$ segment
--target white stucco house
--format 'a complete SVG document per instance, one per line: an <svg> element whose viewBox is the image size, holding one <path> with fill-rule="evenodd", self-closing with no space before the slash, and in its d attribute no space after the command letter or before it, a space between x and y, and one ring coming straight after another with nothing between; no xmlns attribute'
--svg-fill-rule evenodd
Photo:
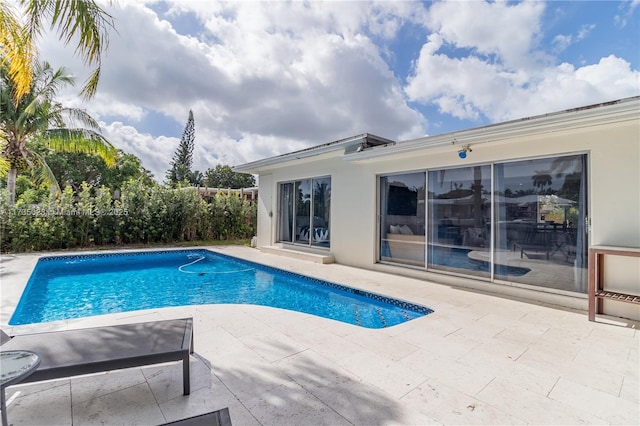
<svg viewBox="0 0 640 426"><path fill-rule="evenodd" d="M362 268L416 277L426 280L582 309L587 308L588 250L598 245L640 248L640 96L435 136L396 142L367 133L235 167L235 171L259 175L257 247L261 249ZM610 257L604 279L613 290L640 295L640 257ZM640 305L605 302L605 313L640 320Z"/></svg>

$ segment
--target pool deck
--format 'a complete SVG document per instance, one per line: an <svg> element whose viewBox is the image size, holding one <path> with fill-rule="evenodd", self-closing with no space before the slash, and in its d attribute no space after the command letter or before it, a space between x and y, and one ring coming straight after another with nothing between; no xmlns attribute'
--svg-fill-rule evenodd
<svg viewBox="0 0 640 426"><path fill-rule="evenodd" d="M7 325L39 254L1 256L0 268L1 293L0 326L11 334L194 316L195 354L192 358L192 394L182 396L181 364L172 363L7 388L9 423L15 425L156 425L229 406L232 425L415 425L438 424L640 424L640 332L637 323L609 318L589 323L587 313L505 298L420 280L332 264L325 265L268 254L246 247L223 246L210 249L250 260L428 306L436 312L390 328L373 330L282 309L243 305L204 305L143 311L17 327Z"/></svg>

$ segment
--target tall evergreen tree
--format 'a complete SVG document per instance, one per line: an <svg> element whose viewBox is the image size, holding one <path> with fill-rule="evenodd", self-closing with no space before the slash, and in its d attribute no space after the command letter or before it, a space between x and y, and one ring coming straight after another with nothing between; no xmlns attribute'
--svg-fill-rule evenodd
<svg viewBox="0 0 640 426"><path fill-rule="evenodd" d="M193 152L195 141L195 130L194 119L192 110L190 110L188 120L182 136L181 141L174 155L170 164L170 168L167 173L166 177L168 185L175 186L178 182L190 181L192 174L191 169L193 158Z"/></svg>

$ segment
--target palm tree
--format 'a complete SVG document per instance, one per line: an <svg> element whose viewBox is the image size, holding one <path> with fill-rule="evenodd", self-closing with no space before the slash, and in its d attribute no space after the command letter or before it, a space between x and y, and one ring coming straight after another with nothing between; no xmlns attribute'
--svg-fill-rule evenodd
<svg viewBox="0 0 640 426"><path fill-rule="evenodd" d="M56 29L59 37L67 46L73 39L77 40L76 52L87 66L96 66L80 93L87 99L95 95L100 74L101 55L108 45L108 31L113 28L113 17L100 8L93 0L17 0L24 9L24 26L13 7L7 2L0 0L0 57L2 63L9 63L8 74L14 82L15 91L14 95L16 104L30 89L33 72L31 68L36 54L36 40L41 33L46 21L50 22L51 30Z"/></svg>
<svg viewBox="0 0 640 426"><path fill-rule="evenodd" d="M57 185L54 177L42 156L29 149L29 143L35 138L43 138L50 149L63 152L80 152L99 155L110 165L114 164L118 152L99 132L99 125L89 114L82 110L74 108L66 108L54 100L58 90L66 85L73 85L76 81L62 68L54 71L47 62L42 63L36 62L32 68L34 72L31 81L30 89L16 105L12 96L15 89L15 82L9 75L10 64L6 62L0 66L0 133L4 134L1 146L1 156L4 160L4 170L7 174L7 186L9 191L11 204L15 203L15 185L18 169L26 167L36 169L44 180Z"/></svg>

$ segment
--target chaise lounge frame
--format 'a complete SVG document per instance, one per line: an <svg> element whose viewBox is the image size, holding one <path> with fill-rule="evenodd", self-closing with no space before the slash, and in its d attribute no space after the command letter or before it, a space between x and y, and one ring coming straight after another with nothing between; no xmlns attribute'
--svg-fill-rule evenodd
<svg viewBox="0 0 640 426"><path fill-rule="evenodd" d="M25 350L35 352L40 357L40 364L36 371L20 383L26 383L70 377L80 375L155 364L174 361L183 361L183 395L190 395L190 380L189 357L193 352L193 318L177 319L109 326L18 335L10 337L0 330L2 343L0 350Z"/></svg>

